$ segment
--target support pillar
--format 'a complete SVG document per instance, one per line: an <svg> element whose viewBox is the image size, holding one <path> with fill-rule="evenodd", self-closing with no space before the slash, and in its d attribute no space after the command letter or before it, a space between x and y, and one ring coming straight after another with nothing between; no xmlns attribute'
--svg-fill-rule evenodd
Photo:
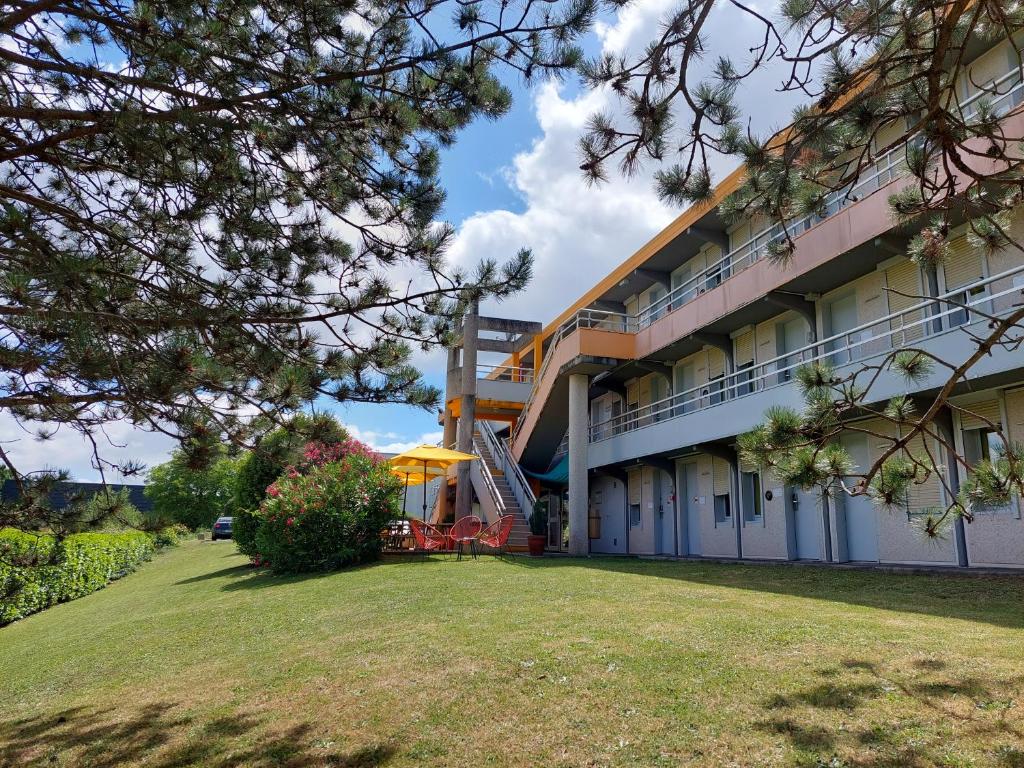
<svg viewBox="0 0 1024 768"><path fill-rule="evenodd" d="M456 380L459 375L459 349L451 346L447 351L447 371L445 400L443 416L443 438L442 447L451 448L455 446L457 438L456 430L457 420L448 404L453 395L461 390L461 381Z"/></svg>
<svg viewBox="0 0 1024 768"><path fill-rule="evenodd" d="M589 555L588 515L589 509L588 464L587 456L588 446L588 410L589 376L582 374L571 374L569 378L569 425L568 440L569 472L568 483L569 505L569 555L584 556Z"/></svg>
<svg viewBox="0 0 1024 768"><path fill-rule="evenodd" d="M473 453L473 434L475 426L475 414L477 374L477 357L479 330L479 299L474 297L470 302L463 323L463 333L461 391L461 404L457 432L457 450L469 453ZM455 512L455 520L471 515L473 494L470 474L471 470L469 461L464 461L457 464L457 478Z"/></svg>

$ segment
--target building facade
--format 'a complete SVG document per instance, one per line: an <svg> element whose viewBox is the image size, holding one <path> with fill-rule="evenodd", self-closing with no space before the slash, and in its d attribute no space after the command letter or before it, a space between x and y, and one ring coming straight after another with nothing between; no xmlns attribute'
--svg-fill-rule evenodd
<svg viewBox="0 0 1024 768"><path fill-rule="evenodd" d="M1024 256L1016 246L991 253L970 246L964 221L950 233L951 255L937 271L927 272L906 257L906 245L915 228L893 222L887 198L908 183L903 145L879 155L853 188L831 195L824 214L789 222L797 249L784 267L767 259L769 244L783 235L779 226L755 218L728 226L715 207L742 180L742 168L718 185L713 204L688 210L516 352L514 369L529 371L530 392L502 446L531 480L528 498L548 501L550 547L578 554L592 553L940 565L955 567L1024 567L1024 525L1020 503L979 513L971 523L957 522L942 539L926 539L919 530L921 516L948 503L943 484L937 476L914 488L905 509L882 510L865 498L829 497L787 486L737 459L736 437L761 422L769 405L802 406L794 370L812 360L828 360L841 373L881 359L892 350L913 344L957 364L977 349L970 335L987 324L970 309L1002 315L1024 302ZM945 413L937 423L942 433L969 462L987 457L994 448L990 423L1002 426L1011 440L1024 442L1024 350L1000 347L978 363L951 401L967 409ZM998 97L986 96L1004 115L1009 135L1022 135L1024 90L1018 53L1008 40L976 55L957 91L961 105L968 115L980 99L977 82L996 88ZM876 403L901 393L925 399L946 379L939 371L911 387L893 372L883 373L870 391ZM867 466L883 447L852 429L842 440L859 466ZM928 446L952 488L963 480L963 471L938 442ZM1024 214L1012 223L1013 239L1024 243ZM877 139L880 149L901 138L897 127ZM920 297L950 297L967 308L941 304ZM885 433L886 423L866 425Z"/></svg>

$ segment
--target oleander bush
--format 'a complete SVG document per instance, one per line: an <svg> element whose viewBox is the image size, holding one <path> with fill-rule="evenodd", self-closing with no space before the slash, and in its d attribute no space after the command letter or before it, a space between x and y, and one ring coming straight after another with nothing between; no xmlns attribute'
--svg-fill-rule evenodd
<svg viewBox="0 0 1024 768"><path fill-rule="evenodd" d="M232 537L239 551L254 560L258 558L256 538L260 525L259 508L266 496L267 489L290 469L302 468L332 454L332 446L350 441L348 432L329 414L298 414L287 425L269 432L255 448L241 456L237 462L234 481L233 518ZM310 448L316 449L314 457L310 455Z"/></svg>
<svg viewBox="0 0 1024 768"><path fill-rule="evenodd" d="M73 534L62 539L3 528L0 532L0 627L53 605L84 596L129 573L151 558L157 547L157 536L140 531Z"/></svg>
<svg viewBox="0 0 1024 768"><path fill-rule="evenodd" d="M390 470L386 462L371 454L356 452L339 461L312 467L304 474L294 470L271 485L257 515L258 528L255 538L255 561L279 572L298 572L330 570L370 561L379 557L382 544L380 533L387 523L399 515L401 482Z"/></svg>

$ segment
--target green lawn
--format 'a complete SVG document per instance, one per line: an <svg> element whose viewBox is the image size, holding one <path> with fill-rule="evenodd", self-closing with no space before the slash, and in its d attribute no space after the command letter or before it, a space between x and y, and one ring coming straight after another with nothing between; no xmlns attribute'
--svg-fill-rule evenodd
<svg viewBox="0 0 1024 768"><path fill-rule="evenodd" d="M0 629L0 766L345 766L488 765L593 766L616 765L1024 766L1024 583L1021 579L901 575L818 569L618 560L396 561L325 576L278 578L249 569L230 543L189 542L100 592Z"/></svg>

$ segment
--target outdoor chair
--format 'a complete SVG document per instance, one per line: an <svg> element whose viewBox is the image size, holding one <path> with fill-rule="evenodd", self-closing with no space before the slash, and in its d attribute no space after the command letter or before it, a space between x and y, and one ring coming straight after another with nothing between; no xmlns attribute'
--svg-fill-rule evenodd
<svg viewBox="0 0 1024 768"><path fill-rule="evenodd" d="M450 549L448 536L434 526L419 520L413 519L410 522L417 549L425 554L432 552L444 552Z"/></svg>
<svg viewBox="0 0 1024 768"><path fill-rule="evenodd" d="M503 554L515 522L513 515L504 515L481 531L476 540L481 544L490 549L499 557Z"/></svg>
<svg viewBox="0 0 1024 768"><path fill-rule="evenodd" d="M478 516L467 516L457 520L450 530L448 535L457 553L457 559L461 560L465 543L469 543L471 556L475 558L477 554L476 545L478 536L484 525Z"/></svg>

